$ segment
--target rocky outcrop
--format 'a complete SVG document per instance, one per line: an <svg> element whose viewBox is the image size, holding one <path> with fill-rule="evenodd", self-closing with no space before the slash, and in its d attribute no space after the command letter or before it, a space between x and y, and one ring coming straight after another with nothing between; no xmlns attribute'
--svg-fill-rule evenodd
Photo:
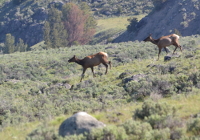
<svg viewBox="0 0 200 140"><path fill-rule="evenodd" d="M160 37L166 35L176 32L178 32L183 36L188 36L196 34L200 34L199 21L200 23L200 6L198 1L191 1L175 0L177 1L172 0L168 0L164 3L158 8L154 10L148 15L143 18L139 22L136 26L137 27L137 31L133 32L128 32L126 31L114 40L115 43L120 42L134 41L137 40L141 41L143 40L151 33L152 35L155 39Z"/></svg>
<svg viewBox="0 0 200 140"><path fill-rule="evenodd" d="M60 125L59 130L59 135L63 136L63 137L68 135L81 134L85 132L90 132L90 130L94 128L98 128L105 127L106 125L99 121L95 118L85 112L79 112L75 114L74 115L67 119Z"/></svg>

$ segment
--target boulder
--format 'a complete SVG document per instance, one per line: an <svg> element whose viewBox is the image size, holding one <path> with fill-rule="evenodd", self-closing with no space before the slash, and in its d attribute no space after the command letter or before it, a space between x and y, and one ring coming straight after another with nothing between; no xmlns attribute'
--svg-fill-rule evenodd
<svg viewBox="0 0 200 140"><path fill-rule="evenodd" d="M107 126L103 123L99 121L95 118L85 112L79 112L75 114L74 115L67 119L60 125L59 130L59 135L64 136L62 137L69 135L76 135L81 134L85 132L89 132L94 128L99 128Z"/></svg>
<svg viewBox="0 0 200 140"><path fill-rule="evenodd" d="M165 56L164 59L164 61L168 61L171 60L172 57L170 56Z"/></svg>

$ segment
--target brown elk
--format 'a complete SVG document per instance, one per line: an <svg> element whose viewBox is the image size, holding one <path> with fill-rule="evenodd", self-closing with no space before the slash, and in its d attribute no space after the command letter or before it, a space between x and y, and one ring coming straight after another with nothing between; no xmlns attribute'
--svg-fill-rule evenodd
<svg viewBox="0 0 200 140"><path fill-rule="evenodd" d="M179 37L177 34L173 34L161 37L158 39L153 39L151 35L151 33L147 38L142 41L146 41L145 42L149 41L158 46L159 50L158 55L158 59L159 61L159 56L161 52L162 48L164 48L167 54L167 50L166 47L172 45L176 46L175 47L175 49L173 53L174 55L174 53L179 46L180 49L182 53L182 48L178 41Z"/></svg>
<svg viewBox="0 0 200 140"><path fill-rule="evenodd" d="M68 62L74 62L80 65L82 65L83 69L82 77L81 78L80 82L81 82L84 76L84 74L87 68L91 68L94 78L95 76L93 67L101 64L101 63L106 67L106 71L105 74L107 74L108 64L110 65L110 69L111 67L111 61L108 61L108 57L107 53L103 52L99 52L99 53L93 55L87 56L86 57L82 59L78 59L75 55L70 59L69 58Z"/></svg>

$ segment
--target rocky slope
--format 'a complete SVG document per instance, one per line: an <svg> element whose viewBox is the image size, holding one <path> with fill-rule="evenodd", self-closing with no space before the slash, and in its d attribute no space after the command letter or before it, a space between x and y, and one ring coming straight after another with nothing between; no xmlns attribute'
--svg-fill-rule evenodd
<svg viewBox="0 0 200 140"><path fill-rule="evenodd" d="M180 33L180 35L184 36L188 36L198 34L200 34L200 2L196 0L186 0L188 1L179 0L173 1L175 0L168 0L168 1L162 4L159 8L155 9L148 15L138 22L137 26L136 24L137 30L134 32L127 32L127 31L123 33L113 41L116 42L122 42L138 40L141 41L147 37L151 32L152 35L154 39L158 38L161 36L170 34L176 32Z"/></svg>

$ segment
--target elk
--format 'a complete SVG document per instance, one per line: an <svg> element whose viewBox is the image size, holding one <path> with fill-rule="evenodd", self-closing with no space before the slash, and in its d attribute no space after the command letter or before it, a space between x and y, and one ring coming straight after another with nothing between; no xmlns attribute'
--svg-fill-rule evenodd
<svg viewBox="0 0 200 140"><path fill-rule="evenodd" d="M108 63L110 66L110 70L111 68L111 61L108 61L108 54L104 52L99 52L99 53L92 55L86 56L86 57L82 59L78 59L75 55L70 59L68 60L69 64L70 62L74 62L82 66L83 68L82 76L80 82L81 82L84 76L84 74L87 68L91 68L93 75L93 77L96 77L94 73L94 71L93 67L101 64L101 63L106 67L106 71L105 74L107 74L108 68Z"/></svg>
<svg viewBox="0 0 200 140"><path fill-rule="evenodd" d="M161 52L162 48L164 48L167 54L167 50L166 47L172 45L176 46L175 47L175 49L173 53L174 55L174 53L179 46L180 49L182 53L182 48L178 41L179 37L177 34L173 34L165 36L163 36L158 39L153 39L151 35L151 33L147 38L142 41L146 41L145 42L149 41L158 46L159 50L158 55L158 59L156 60L159 60L159 56Z"/></svg>

